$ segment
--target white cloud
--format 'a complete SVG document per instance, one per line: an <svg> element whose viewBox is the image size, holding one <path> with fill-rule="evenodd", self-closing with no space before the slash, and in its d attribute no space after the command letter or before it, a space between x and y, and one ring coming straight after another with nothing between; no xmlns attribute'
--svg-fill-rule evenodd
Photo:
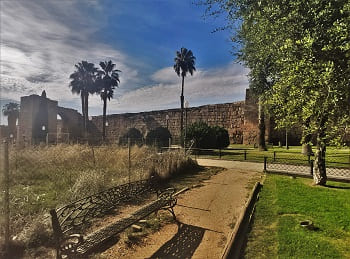
<svg viewBox="0 0 350 259"><path fill-rule="evenodd" d="M245 94L245 90L248 86L248 80L247 78L248 70L239 64L229 64L228 66L214 69L204 70L199 69L193 76L188 75L185 79L184 93L185 99L189 101L191 107L211 103L219 103L239 101L244 99ZM127 93L116 100L111 100L108 105L109 113L134 112L148 110L155 110L172 108L176 108L180 106L180 101L181 79L177 76L172 67L167 67L157 71L151 76L153 80L159 80L159 83L141 88Z"/></svg>
<svg viewBox="0 0 350 259"><path fill-rule="evenodd" d="M61 101L65 101L69 99L75 108L79 107L79 96L73 96L68 88L69 82L69 76L74 70L74 64L83 60L87 60L96 64L103 60L112 59L117 65L118 69L122 70L122 81L120 87L134 82L138 82L137 77L138 72L129 65L130 61L126 55L108 45L96 41L92 36L99 26L98 22L90 26L91 21L76 8L78 1L1 1L1 32L1 40L0 44L1 58L0 66L1 74L1 99L19 100L21 96L35 93L39 94L45 89L49 97ZM90 5L98 7L98 1L88 1Z"/></svg>
<svg viewBox="0 0 350 259"><path fill-rule="evenodd" d="M72 1L57 1L37 0L35 1L0 1L1 22L0 27L0 60L0 77L1 93L0 100L11 100L18 101L21 96L32 94L40 94L42 90L46 90L48 97L59 101L60 105L80 110L80 98L76 95L72 95L68 88L69 82L69 76L74 70L74 64L83 60L87 60L96 64L102 60L112 59L121 71L121 85L116 91L115 98L108 103L108 113L134 112L150 110L155 110L180 107L180 100L181 78L177 76L172 67L165 67L155 72L148 78L140 78L138 70L134 67L140 67L140 60L135 61L120 51L93 38L94 32L101 28L104 21L94 21L76 7L80 0ZM209 103L218 103L238 101L244 98L245 89L248 85L247 70L238 64L231 64L224 67L206 70L198 69L193 76L188 75L185 80L185 97L189 102L191 106L201 105ZM96 115L102 113L102 103L99 96L93 96L89 99L90 113ZM95 8L99 9L99 1L93 0L88 3ZM143 85L147 81L153 81L153 84ZM88 0L81 0L83 4Z"/></svg>

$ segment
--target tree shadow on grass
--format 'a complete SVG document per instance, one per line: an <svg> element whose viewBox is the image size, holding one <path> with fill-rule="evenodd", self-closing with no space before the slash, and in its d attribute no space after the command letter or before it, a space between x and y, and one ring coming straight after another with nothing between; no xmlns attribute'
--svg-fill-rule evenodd
<svg viewBox="0 0 350 259"><path fill-rule="evenodd" d="M178 231L172 239L167 242L154 253L150 258L154 259L157 258L179 258L183 259L192 257L197 248L201 242L204 235L206 229L200 227L179 223L178 227Z"/></svg>

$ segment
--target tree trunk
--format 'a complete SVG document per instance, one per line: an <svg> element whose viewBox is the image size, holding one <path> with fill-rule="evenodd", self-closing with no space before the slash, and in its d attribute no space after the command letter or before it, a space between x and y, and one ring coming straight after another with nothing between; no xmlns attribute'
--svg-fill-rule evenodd
<svg viewBox="0 0 350 259"><path fill-rule="evenodd" d="M303 143L302 146L302 152L300 152L304 155L311 155L313 154L311 145L308 143Z"/></svg>
<svg viewBox="0 0 350 259"><path fill-rule="evenodd" d="M107 140L106 139L106 111L107 97L104 97L103 100L103 141Z"/></svg>
<svg viewBox="0 0 350 259"><path fill-rule="evenodd" d="M180 120L180 137L183 137L183 119L184 103L184 76L182 76L182 86L180 99L181 103L181 107Z"/></svg>
<svg viewBox="0 0 350 259"><path fill-rule="evenodd" d="M89 121L88 112L88 92L87 94L86 92L85 96L84 100L85 98L84 104L85 102L85 135L87 138L88 132L88 119Z"/></svg>
<svg viewBox="0 0 350 259"><path fill-rule="evenodd" d="M301 153L304 155L313 155L312 148L310 142L311 144L312 135L308 133L306 129L309 127L310 122L310 118L307 118L303 126L304 127L303 131L302 144L302 149Z"/></svg>
<svg viewBox="0 0 350 259"><path fill-rule="evenodd" d="M86 127L85 116L85 99L84 94L85 93L81 92L81 98L82 108L83 124L83 131L85 132Z"/></svg>
<svg viewBox="0 0 350 259"><path fill-rule="evenodd" d="M313 173L314 183L317 185L325 185L327 180L326 169L325 158L326 150L326 146L324 142L320 139L318 137L317 142L317 150L316 150Z"/></svg>
<svg viewBox="0 0 350 259"><path fill-rule="evenodd" d="M265 117L264 110L262 104L261 98L259 98L258 113L259 124L258 125L259 130L258 141L258 146L259 150L265 151L267 150L265 140Z"/></svg>

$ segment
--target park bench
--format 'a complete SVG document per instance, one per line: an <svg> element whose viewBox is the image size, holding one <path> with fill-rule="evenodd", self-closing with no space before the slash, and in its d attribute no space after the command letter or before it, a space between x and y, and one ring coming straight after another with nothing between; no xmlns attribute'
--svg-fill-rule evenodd
<svg viewBox="0 0 350 259"><path fill-rule="evenodd" d="M152 213L161 210L167 210L176 218L173 208L176 204L176 199L173 195L175 190L171 188L161 191L155 189L153 184L149 181L139 181L117 186L109 189L81 199L57 209L50 210L52 225L56 246L56 252L57 258L75 258L84 257L117 234L121 233L126 229ZM114 210L119 206L131 201L141 200L145 193L156 192L157 198L133 212L132 214L122 217L115 222L102 228L87 234L83 234L95 219L100 218Z"/></svg>

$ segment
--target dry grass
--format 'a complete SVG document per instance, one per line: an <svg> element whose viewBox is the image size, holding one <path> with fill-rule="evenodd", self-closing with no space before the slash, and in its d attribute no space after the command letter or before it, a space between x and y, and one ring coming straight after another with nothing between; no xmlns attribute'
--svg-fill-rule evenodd
<svg viewBox="0 0 350 259"><path fill-rule="evenodd" d="M11 234L24 242L26 247L41 245L41 239L50 239L47 235L47 228L41 224L37 224L35 219L49 219L47 213L49 209L65 204L71 201L129 181L129 176L131 181L146 179L152 174L164 180L168 179L176 174L183 173L193 168L196 164L190 159L185 157L179 152L167 152L159 155L153 149L135 146L131 148L131 161L130 176L128 166L128 149L115 146L105 146L93 147L85 145L59 145L46 147L34 147L20 150L10 149L10 199L11 221Z"/></svg>

